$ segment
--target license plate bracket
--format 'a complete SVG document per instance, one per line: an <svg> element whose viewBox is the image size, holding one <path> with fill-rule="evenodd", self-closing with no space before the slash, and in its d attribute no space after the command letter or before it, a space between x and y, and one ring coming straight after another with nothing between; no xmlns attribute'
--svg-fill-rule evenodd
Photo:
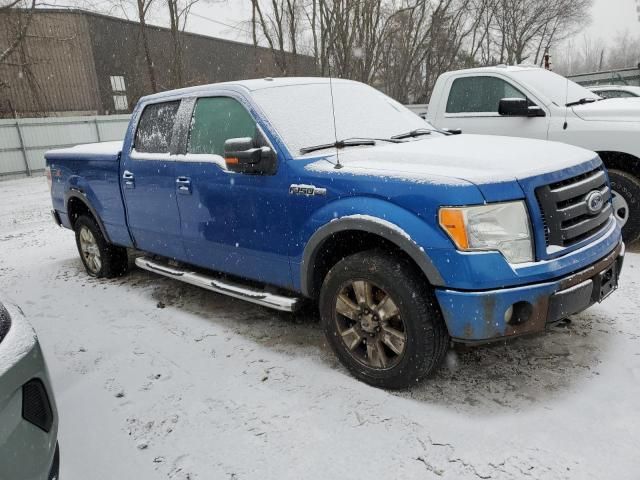
<svg viewBox="0 0 640 480"><path fill-rule="evenodd" d="M616 268L616 261L610 267L603 271L598 274L599 278L599 296L598 301L601 302L606 298L617 288L618 284L618 278Z"/></svg>

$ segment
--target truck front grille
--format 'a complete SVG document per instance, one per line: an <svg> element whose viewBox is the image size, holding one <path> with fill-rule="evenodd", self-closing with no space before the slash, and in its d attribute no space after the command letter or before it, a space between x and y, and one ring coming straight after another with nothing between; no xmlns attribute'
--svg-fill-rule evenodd
<svg viewBox="0 0 640 480"><path fill-rule="evenodd" d="M605 227L612 213L611 194L607 181L605 169L601 166L595 169L577 176L537 188L535 192L542 214L542 220L545 227L545 239L547 246L569 247L597 233ZM598 192L602 195L603 205L601 209L594 211L590 209L587 201L593 192Z"/></svg>

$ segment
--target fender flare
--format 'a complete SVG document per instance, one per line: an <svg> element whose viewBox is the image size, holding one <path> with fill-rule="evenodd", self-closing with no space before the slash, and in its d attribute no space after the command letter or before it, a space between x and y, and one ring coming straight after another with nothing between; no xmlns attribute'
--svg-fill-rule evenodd
<svg viewBox="0 0 640 480"><path fill-rule="evenodd" d="M308 297L313 297L313 266L322 244L332 235L343 231L354 230L375 234L391 242L407 254L418 266L433 286L444 286L444 281L439 272L426 252L399 229L395 229L381 223L361 218L354 218L344 217L332 221L319 228L310 238L305 247L300 268L301 292Z"/></svg>
<svg viewBox="0 0 640 480"><path fill-rule="evenodd" d="M100 229L103 236L108 243L112 243L102 221L97 212L91 204L83 190L76 187L71 187L65 194L64 199L64 203L67 210L67 214L69 214L69 201L72 199L76 199L85 205L90 212L94 218ZM72 218L69 218L70 223Z"/></svg>

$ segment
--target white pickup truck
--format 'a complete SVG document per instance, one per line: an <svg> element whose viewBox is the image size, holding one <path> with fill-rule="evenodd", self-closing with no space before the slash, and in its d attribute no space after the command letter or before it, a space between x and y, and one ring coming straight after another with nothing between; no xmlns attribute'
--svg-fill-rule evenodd
<svg viewBox="0 0 640 480"><path fill-rule="evenodd" d="M439 77L432 93L426 119L437 128L460 129L464 133L516 136L543 139L567 143L586 148L597 152L608 169L614 195L613 200L616 219L623 228L623 237L628 244L640 237L640 99L603 99L596 94L557 74L534 66L498 66L446 72ZM513 160L518 162L516 153Z"/></svg>

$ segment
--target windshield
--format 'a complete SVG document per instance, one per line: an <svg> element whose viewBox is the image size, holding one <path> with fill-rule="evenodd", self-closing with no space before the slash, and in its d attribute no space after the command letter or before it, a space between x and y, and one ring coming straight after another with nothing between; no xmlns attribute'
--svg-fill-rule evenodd
<svg viewBox="0 0 640 480"><path fill-rule="evenodd" d="M562 76L550 71L542 69L525 69L527 70L513 71L512 73L515 78L525 84L530 85L558 106L563 106L568 103L575 102L583 98L596 100L601 99L597 94Z"/></svg>
<svg viewBox="0 0 640 480"><path fill-rule="evenodd" d="M337 139L358 138L386 138L412 130L422 128L433 128L424 120L394 100L375 89L364 84L339 80L334 80L333 85L333 103L331 99L331 90L328 82L284 86L261 89L253 92L254 97L284 141L294 157L300 155L300 149L308 146L332 143ZM332 105L335 104L335 131ZM286 104L292 108L282 108Z"/></svg>

